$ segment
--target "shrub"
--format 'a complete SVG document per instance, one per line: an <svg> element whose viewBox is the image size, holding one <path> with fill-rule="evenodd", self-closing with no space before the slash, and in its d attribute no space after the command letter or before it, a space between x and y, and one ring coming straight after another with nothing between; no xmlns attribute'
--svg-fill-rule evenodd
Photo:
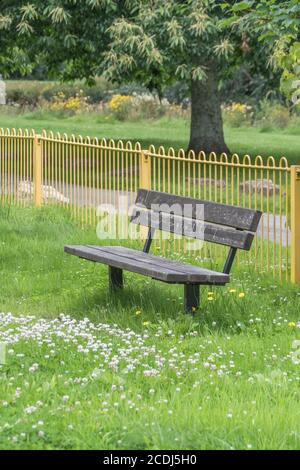
<svg viewBox="0 0 300 470"><path fill-rule="evenodd" d="M276 128L285 129L289 124L291 119L291 115L289 109L281 104L275 102L271 102L267 100L263 100L260 104L260 107L256 118L256 122L262 131L266 131L266 129Z"/></svg>
<svg viewBox="0 0 300 470"><path fill-rule="evenodd" d="M290 112L288 109L281 105L275 105L272 110L271 121L274 123L275 127L281 128L285 128L288 126L290 119Z"/></svg>
<svg viewBox="0 0 300 470"><path fill-rule="evenodd" d="M87 98L81 93L77 93L76 96L70 96L68 97L61 91L55 95L50 103L42 103L42 109L47 109L56 114L62 116L66 115L71 116L79 112L89 111L89 107L87 103Z"/></svg>
<svg viewBox="0 0 300 470"><path fill-rule="evenodd" d="M190 119L190 107L186 106L183 102L183 105L175 104L171 104L166 107L165 112L165 116L171 119L177 118Z"/></svg>
<svg viewBox="0 0 300 470"><path fill-rule="evenodd" d="M179 81L165 89L163 94L166 99L167 99L169 103L174 104L178 104L176 105L190 103L189 90L189 84L185 81Z"/></svg>
<svg viewBox="0 0 300 470"><path fill-rule="evenodd" d="M90 87L80 82L76 82L72 84L56 84L44 90L42 94L43 98L48 101L52 101L60 92L64 93L66 98L71 98L79 94L82 96L86 97L88 104L96 104L105 99L106 99L109 93L109 84L102 79L97 79L95 84Z"/></svg>
<svg viewBox="0 0 300 470"><path fill-rule="evenodd" d="M164 116L171 118L178 117L187 117L189 114L189 110L179 105L171 105L165 98L161 100L155 95L149 93L137 94L134 93L133 96L123 95L113 95L107 106L107 109L110 114L117 119L121 120L136 121L141 119L145 120L154 119L158 119Z"/></svg>
<svg viewBox="0 0 300 470"><path fill-rule="evenodd" d="M42 92L42 96L41 97L45 100L51 102L51 101L55 101L60 94L63 94L66 99L67 99L77 95L76 94L80 93L80 86L61 84L53 84L55 85L49 87Z"/></svg>
<svg viewBox="0 0 300 470"><path fill-rule="evenodd" d="M110 96L113 92L113 94L118 95L124 95L129 96L140 95L149 93L149 92L146 87L143 86L138 84L132 83L131 84L127 84L121 85L114 87L110 87Z"/></svg>
<svg viewBox="0 0 300 470"><path fill-rule="evenodd" d="M97 104L104 100L106 98L107 94L105 91L97 86L93 86L93 87L85 89L84 88L85 95L87 99L87 102L91 104Z"/></svg>
<svg viewBox="0 0 300 470"><path fill-rule="evenodd" d="M223 106L223 114L224 122L228 124L231 127L240 127L244 125L249 125L251 122L253 114L252 107L245 104L239 103L233 103Z"/></svg>
<svg viewBox="0 0 300 470"><path fill-rule="evenodd" d="M168 101L164 98L161 102L158 97L154 95L147 93L139 95L134 94L132 102L132 111L134 111L136 115L139 119L157 119L161 117L165 114L166 109L169 105Z"/></svg>
<svg viewBox="0 0 300 470"><path fill-rule="evenodd" d="M33 107L37 106L39 99L39 91L35 89L24 89L17 87L13 88L8 88L6 93L7 103L13 105L17 104L21 107Z"/></svg>
<svg viewBox="0 0 300 470"><path fill-rule="evenodd" d="M300 133L300 116L295 115L291 117L289 124L287 128L287 133L291 135L299 135Z"/></svg>
<svg viewBox="0 0 300 470"><path fill-rule="evenodd" d="M130 106L132 101L132 97L125 95L121 95L117 94L112 96L109 102L107 107L109 111L113 116L122 121L124 121L128 115L130 108Z"/></svg>

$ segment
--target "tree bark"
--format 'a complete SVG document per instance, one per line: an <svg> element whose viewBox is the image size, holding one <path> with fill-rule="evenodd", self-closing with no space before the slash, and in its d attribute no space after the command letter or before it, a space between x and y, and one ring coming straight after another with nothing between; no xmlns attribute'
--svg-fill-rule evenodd
<svg viewBox="0 0 300 470"><path fill-rule="evenodd" d="M200 81L196 81L192 80L191 87L191 124L189 150L193 150L197 153L203 151L208 153L213 151L219 154L223 152L229 153L229 150L225 142L223 128L223 124L220 99L218 89L218 83L217 72L213 66L209 66L206 72L207 76L206 80Z"/></svg>

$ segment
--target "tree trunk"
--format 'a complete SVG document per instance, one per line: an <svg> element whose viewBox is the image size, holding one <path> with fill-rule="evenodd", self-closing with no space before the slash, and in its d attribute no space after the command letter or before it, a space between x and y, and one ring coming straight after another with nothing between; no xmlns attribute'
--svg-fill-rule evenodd
<svg viewBox="0 0 300 470"><path fill-rule="evenodd" d="M189 150L193 150L197 153L203 151L208 153L213 151L219 154L223 152L229 153L229 150L225 142L224 137L220 98L219 99L217 72L214 67L210 66L207 70L207 79L202 81L192 81L191 88L191 128L190 135Z"/></svg>

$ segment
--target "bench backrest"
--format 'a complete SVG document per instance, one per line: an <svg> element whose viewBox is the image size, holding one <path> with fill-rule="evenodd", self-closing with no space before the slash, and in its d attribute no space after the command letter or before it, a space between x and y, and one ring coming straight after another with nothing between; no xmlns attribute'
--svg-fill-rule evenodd
<svg viewBox="0 0 300 470"><path fill-rule="evenodd" d="M153 230L157 229L194 238L196 238L215 243L249 251L262 214L261 211L230 205L180 196L162 192L140 189L137 195L131 221L133 223L148 227Z"/></svg>

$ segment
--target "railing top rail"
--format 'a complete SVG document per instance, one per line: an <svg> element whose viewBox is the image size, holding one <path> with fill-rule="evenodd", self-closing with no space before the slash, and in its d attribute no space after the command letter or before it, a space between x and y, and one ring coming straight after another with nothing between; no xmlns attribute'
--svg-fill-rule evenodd
<svg viewBox="0 0 300 470"><path fill-rule="evenodd" d="M291 168L286 157L282 157L278 160L271 156L264 158L260 155L253 157L247 154L240 157L237 153L228 156L225 152L218 155L214 152L209 153L201 152L197 154L191 150L187 152L183 149L175 150L173 147L165 148L161 146L156 149L154 145L150 145L147 149L143 149L140 142L135 142L118 140L77 135L69 135L51 131L42 130L41 133L36 133L34 129L9 129L0 128L0 138L25 139L34 139L38 137L40 141L74 145L86 148L101 149L111 151L119 151L129 152L133 154L143 154L154 158L192 163L199 163L213 165L220 167L260 170L264 170L284 172L290 172Z"/></svg>

